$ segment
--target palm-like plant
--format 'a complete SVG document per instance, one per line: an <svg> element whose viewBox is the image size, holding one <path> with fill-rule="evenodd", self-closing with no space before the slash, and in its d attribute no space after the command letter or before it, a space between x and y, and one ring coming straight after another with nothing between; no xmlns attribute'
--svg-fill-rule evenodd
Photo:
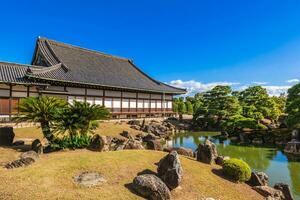
<svg viewBox="0 0 300 200"><path fill-rule="evenodd" d="M30 122L35 122L40 123L43 134L46 139L50 142L54 139L54 137L50 128L51 128L52 123L56 120L57 114L59 110L64 108L67 104L68 103L64 100L59 98L53 97L43 96L39 96L41 97L29 97L21 100L21 101L18 108L19 108L20 114L12 119L18 123L19 122L27 121Z"/></svg>
<svg viewBox="0 0 300 200"><path fill-rule="evenodd" d="M109 115L109 111L105 107L97 105L91 105L85 102L80 102L74 101L73 104L70 104L65 108L59 111L56 118L57 120L53 127L55 132L61 134L68 134L71 138L77 136L81 135L85 135L89 133L93 133L94 130L99 126L99 122L96 120L106 119Z"/></svg>

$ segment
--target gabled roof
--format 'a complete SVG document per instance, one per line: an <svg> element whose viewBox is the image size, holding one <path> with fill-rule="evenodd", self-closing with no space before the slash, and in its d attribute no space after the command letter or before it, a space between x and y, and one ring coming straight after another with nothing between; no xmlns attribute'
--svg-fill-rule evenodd
<svg viewBox="0 0 300 200"><path fill-rule="evenodd" d="M129 59L118 57L87 49L43 38L39 38L37 41L35 53L33 59L32 64L38 64L38 58L42 55L44 63L48 69L43 72L37 72L33 70L33 73L29 74L28 77L45 80L68 82L107 87L154 92L160 92L176 94L181 94L186 93L186 90L174 87L155 80L144 73L132 63Z"/></svg>
<svg viewBox="0 0 300 200"><path fill-rule="evenodd" d="M26 78L25 76L27 72L28 67L33 70L37 70L45 68L36 66L28 65L14 63L4 62L0 62L0 83L9 83L16 84L35 85L44 85L46 84L37 83Z"/></svg>

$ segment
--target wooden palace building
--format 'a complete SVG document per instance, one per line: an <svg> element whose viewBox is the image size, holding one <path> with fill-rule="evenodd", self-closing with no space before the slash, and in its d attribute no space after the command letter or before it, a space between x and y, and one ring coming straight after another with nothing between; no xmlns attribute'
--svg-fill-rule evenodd
<svg viewBox="0 0 300 200"><path fill-rule="evenodd" d="M174 95L187 93L185 89L176 88L153 79L139 69L131 60L106 54L43 38L38 37L31 65L5 62L0 62L0 120L9 120L11 116L18 114L18 105L21 98L44 95L51 96L56 96L68 100L70 103L74 101L85 101L91 104L97 104L102 105L110 110L114 118L159 117L172 115L172 100Z"/></svg>

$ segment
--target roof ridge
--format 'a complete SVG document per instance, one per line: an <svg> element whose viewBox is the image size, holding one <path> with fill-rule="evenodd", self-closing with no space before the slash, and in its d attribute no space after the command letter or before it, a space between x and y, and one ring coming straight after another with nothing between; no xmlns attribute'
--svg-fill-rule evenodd
<svg viewBox="0 0 300 200"><path fill-rule="evenodd" d="M109 57L122 60L127 61L131 60L130 59L118 56L113 55L96 50L86 48L75 45L62 42L61 42L54 40L43 37L39 37L38 40L44 40L50 42L50 43L54 43L54 45L58 45L63 46L67 48L73 48L78 49L92 53L99 54L103 56Z"/></svg>
<svg viewBox="0 0 300 200"><path fill-rule="evenodd" d="M16 62L2 61L0 59L0 63L5 64L15 65L24 67L28 67L29 65L29 67L40 68L46 68L43 66L34 65L28 64L16 63Z"/></svg>

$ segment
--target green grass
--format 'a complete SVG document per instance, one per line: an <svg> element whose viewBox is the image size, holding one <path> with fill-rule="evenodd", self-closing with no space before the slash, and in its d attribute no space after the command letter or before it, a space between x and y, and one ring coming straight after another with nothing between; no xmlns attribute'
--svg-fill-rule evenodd
<svg viewBox="0 0 300 200"><path fill-rule="evenodd" d="M129 150L97 153L86 150L77 150L75 151L65 151L43 155L39 161L28 167L11 170L0 169L0 199L99 199L143 199L126 188L125 185L130 184L138 172L148 169L156 172L156 167L155 163L161 159L166 153L157 151L137 150ZM207 165L186 157L181 156L180 159L183 166L183 181L178 189L172 190L172 195L173 199L199 199L203 197L211 197L224 200L263 199L259 195L248 186L244 184L237 184L227 180L212 172L219 169L219 166L215 166ZM72 177L85 170L98 171L107 179L107 183L97 187L91 188L83 188L74 184ZM20 153L10 151L6 153L13 158ZM8 149L0 149L1 154L9 150Z"/></svg>

